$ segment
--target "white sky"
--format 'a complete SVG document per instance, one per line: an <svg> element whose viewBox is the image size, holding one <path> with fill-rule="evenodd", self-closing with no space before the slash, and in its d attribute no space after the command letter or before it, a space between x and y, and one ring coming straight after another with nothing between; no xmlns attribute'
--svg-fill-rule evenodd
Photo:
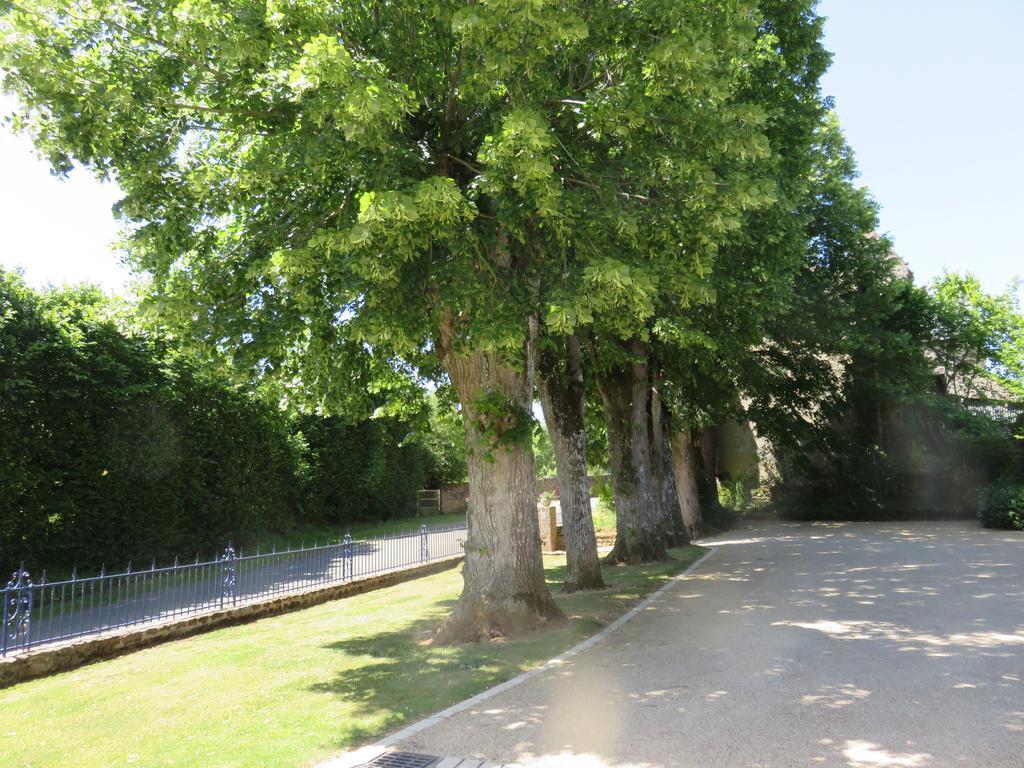
<svg viewBox="0 0 1024 768"><path fill-rule="evenodd" d="M121 196L115 184L101 184L82 169L77 169L64 180L51 176L48 164L37 156L30 140L23 135L13 135L6 124L0 127L0 266L23 269L28 281L34 285L93 282L112 292L122 292L130 275L111 246L119 233L110 208ZM12 112L13 99L0 93L0 116Z"/></svg>

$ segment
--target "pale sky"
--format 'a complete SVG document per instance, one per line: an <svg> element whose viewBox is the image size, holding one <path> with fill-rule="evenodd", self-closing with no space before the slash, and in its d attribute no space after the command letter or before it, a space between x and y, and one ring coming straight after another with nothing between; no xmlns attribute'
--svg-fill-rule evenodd
<svg viewBox="0 0 1024 768"><path fill-rule="evenodd" d="M892 236L897 253L908 261L919 283L948 270L972 270L990 292L1002 291L1014 275L1024 275L1024 60L1020 32L1024 25L1024 1L1013 0L822 0L817 11L827 18L825 46L834 53L833 67L823 80L823 90L836 98L836 110L859 163L863 181L881 205L881 229Z"/></svg>
<svg viewBox="0 0 1024 768"><path fill-rule="evenodd" d="M1001 291L1014 275L1024 273L1024 141L1020 140L1024 117L1024 54L1017 35L1024 26L1024 1L1012 0L822 0L818 12L827 17L826 46L835 54L834 66L823 82L825 92L834 96L841 121L860 164L862 179L882 206L881 224L922 284L945 269L975 271L989 291ZM0 130L0 265L23 268L31 284L93 281L112 291L122 291L129 276L110 246L118 232L110 208L119 196L115 185L99 183L79 169L66 180L53 178L26 138L12 136L5 125ZM0 94L0 115L10 112L11 99Z"/></svg>
<svg viewBox="0 0 1024 768"><path fill-rule="evenodd" d="M0 262L4 267L24 269L28 281L34 285L94 282L113 292L123 290L129 275L111 246L119 232L110 208L121 196L116 185L99 183L82 169L77 169L66 179L57 179L50 174L48 165L37 157L30 140L22 135L13 135L7 125L0 127ZM10 97L0 94L0 115L10 114L13 102Z"/></svg>

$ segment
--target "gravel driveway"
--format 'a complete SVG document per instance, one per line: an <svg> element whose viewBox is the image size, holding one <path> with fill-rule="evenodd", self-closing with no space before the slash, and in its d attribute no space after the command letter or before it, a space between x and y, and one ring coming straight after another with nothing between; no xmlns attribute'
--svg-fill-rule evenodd
<svg viewBox="0 0 1024 768"><path fill-rule="evenodd" d="M397 748L438 755L465 755L516 765L603 768L791 766L1021 768L1024 764L1024 534L982 531L969 524L916 523L912 524L772 524L740 530L705 542L718 550L635 619L583 654L418 734Z"/></svg>

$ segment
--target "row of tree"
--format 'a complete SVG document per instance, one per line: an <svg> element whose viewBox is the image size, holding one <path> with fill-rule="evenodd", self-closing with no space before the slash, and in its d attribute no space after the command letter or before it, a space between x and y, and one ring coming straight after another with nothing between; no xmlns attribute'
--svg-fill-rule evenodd
<svg viewBox="0 0 1024 768"><path fill-rule="evenodd" d="M126 195L118 207L133 264L152 277L144 308L185 341L309 409L339 410L368 370L386 378L407 373L449 383L459 400L469 457L470 511L462 596L441 631L444 639L476 638L561 616L545 585L538 541L531 405L538 391L555 449L566 528L570 587L596 586L601 579L585 486L587 404L601 404L619 520L613 561L656 559L699 527L699 505L714 500L713 426L744 407L773 438L798 442L840 377L853 377L878 354L898 355L870 318L899 319L902 281L895 279L887 240L875 236L876 208L854 182L854 164L818 83L829 62L813 0L649 0L613 4L535 0L333 3L79 1L14 0L0 6L0 68L25 107L16 119L60 173L79 163L117 180Z"/></svg>

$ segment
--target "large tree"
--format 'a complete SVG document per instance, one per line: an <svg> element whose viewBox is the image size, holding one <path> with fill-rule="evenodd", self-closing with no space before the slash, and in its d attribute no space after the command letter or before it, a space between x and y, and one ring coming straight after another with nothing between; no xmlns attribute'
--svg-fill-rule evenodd
<svg viewBox="0 0 1024 768"><path fill-rule="evenodd" d="M657 292L698 298L718 244L741 225L741 212L772 200L774 186L757 171L770 150L761 129L766 112L741 86L757 63L782 56L756 32L761 21L753 4L734 0L650 0L618 5L516 0L354 3L233 1L17 0L0 5L0 67L24 106L17 119L59 173L80 163L119 182L132 262L152 276L151 308L192 338L262 376L297 376L329 384L338 374L334 352L352 342L411 360L437 356L459 396L469 452L470 508L463 595L444 628L446 638L474 638L560 616L545 586L539 550L529 423L539 322L562 334L595 313L629 345L642 344Z"/></svg>

